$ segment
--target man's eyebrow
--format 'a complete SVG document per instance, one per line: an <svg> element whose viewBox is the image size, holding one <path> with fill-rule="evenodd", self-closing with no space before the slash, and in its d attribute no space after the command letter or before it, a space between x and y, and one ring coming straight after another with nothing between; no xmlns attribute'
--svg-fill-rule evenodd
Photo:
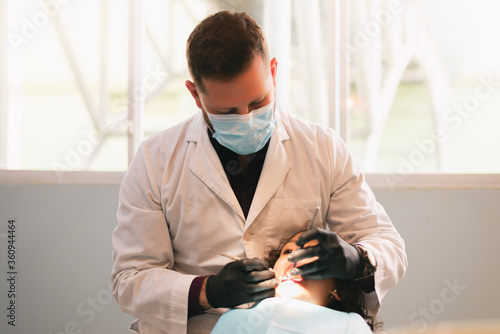
<svg viewBox="0 0 500 334"><path fill-rule="evenodd" d="M258 104L265 100L267 96L267 94L262 97L260 97L249 103L249 105L253 105ZM229 107L227 108L214 108L219 112L230 112L235 110L238 108L233 107Z"/></svg>
<svg viewBox="0 0 500 334"><path fill-rule="evenodd" d="M266 93L266 95L262 96L264 97L258 98L250 103L250 105L258 104L265 100L265 99L267 95Z"/></svg>

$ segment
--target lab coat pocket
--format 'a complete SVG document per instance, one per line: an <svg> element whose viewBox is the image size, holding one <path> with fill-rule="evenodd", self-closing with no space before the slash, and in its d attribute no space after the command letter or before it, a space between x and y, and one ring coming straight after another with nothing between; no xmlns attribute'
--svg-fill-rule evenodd
<svg viewBox="0 0 500 334"><path fill-rule="evenodd" d="M317 207L320 206L320 199L304 200L306 199L273 199L268 203L267 228L267 234L266 251L277 249L282 242L286 241L298 233L307 229L313 217ZM321 208L315 219L313 226L321 226L322 218Z"/></svg>

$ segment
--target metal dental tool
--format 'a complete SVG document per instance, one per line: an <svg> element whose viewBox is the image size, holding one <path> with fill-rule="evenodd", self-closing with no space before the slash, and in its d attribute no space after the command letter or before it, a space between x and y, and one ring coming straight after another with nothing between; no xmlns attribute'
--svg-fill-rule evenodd
<svg viewBox="0 0 500 334"><path fill-rule="evenodd" d="M219 252L220 255L236 261L241 260L241 259L235 256L233 256L229 254L223 252Z"/></svg>
<svg viewBox="0 0 500 334"><path fill-rule="evenodd" d="M319 211L320 207L321 206L317 206L316 210L315 211L308 227L307 230L310 230L312 227L315 219ZM294 269L296 266L297 260L296 262L295 260L293 267ZM303 246L299 247L302 248L303 248Z"/></svg>
<svg viewBox="0 0 500 334"><path fill-rule="evenodd" d="M315 220L315 216L316 218L318 211L319 213L320 206L317 206L317 207L312 218L307 230L310 230L312 228L314 220Z"/></svg>
<svg viewBox="0 0 500 334"><path fill-rule="evenodd" d="M201 250L208 250L225 257L236 261L241 260L240 258L229 254L224 252L222 252L212 248L205 248Z"/></svg>
<svg viewBox="0 0 500 334"><path fill-rule="evenodd" d="M208 248L208 250L214 251L214 252L219 254L220 255L233 260L236 261L237 261L241 260L241 258L231 255L227 253L218 251L212 248ZM274 273L274 272L273 268L268 268L268 270Z"/></svg>

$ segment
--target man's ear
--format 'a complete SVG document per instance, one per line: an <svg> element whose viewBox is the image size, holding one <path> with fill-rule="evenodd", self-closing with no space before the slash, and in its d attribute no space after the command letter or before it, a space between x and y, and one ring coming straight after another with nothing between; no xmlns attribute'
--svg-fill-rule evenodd
<svg viewBox="0 0 500 334"><path fill-rule="evenodd" d="M187 80L186 79L185 84L190 93L194 99L196 104L199 109L202 109L202 106L199 94L197 89L195 83L189 80Z"/></svg>
<svg viewBox="0 0 500 334"><path fill-rule="evenodd" d="M276 83L277 67L277 63L278 65L276 58L272 58L270 62L270 64L271 74L273 79L273 83L274 87L276 87Z"/></svg>

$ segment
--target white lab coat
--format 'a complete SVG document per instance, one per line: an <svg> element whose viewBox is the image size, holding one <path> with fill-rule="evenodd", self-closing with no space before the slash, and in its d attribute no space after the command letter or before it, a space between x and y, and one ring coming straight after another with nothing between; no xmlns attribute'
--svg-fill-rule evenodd
<svg viewBox="0 0 500 334"><path fill-rule="evenodd" d="M157 134L143 142L123 180L119 195L118 224L112 236L113 246L112 291L123 311L139 319L130 326L140 333L209 333L218 318L217 310L187 320L188 294L193 277L214 274L230 260L217 254L224 252L240 258L265 257L267 251L277 248L281 241L306 228L318 204L321 208L314 225L320 226L323 220L349 243L358 242L374 255L378 263L375 279L377 290L367 297L369 308L376 313L383 295L404 275L407 264L404 242L392 224L382 206L377 203L360 170L354 162L342 140L332 129L301 121L288 114L275 110L277 125L271 138L264 165L249 213L246 219L232 190L219 158L207 134L207 125L201 112L180 124Z"/></svg>

